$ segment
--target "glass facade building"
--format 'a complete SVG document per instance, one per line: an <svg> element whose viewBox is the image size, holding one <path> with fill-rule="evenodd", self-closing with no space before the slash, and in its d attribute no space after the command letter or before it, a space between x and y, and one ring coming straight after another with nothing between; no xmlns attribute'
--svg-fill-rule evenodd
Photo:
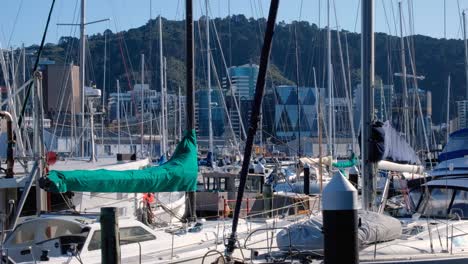
<svg viewBox="0 0 468 264"><path fill-rule="evenodd" d="M208 97L208 89L202 89L196 91L195 97L196 101L196 120L197 136L209 136ZM219 137L223 136L225 129L225 113L223 108L221 94L218 89L213 89L211 95L211 100L212 104L211 108L212 114L212 128L214 137Z"/></svg>
<svg viewBox="0 0 468 264"><path fill-rule="evenodd" d="M321 96L324 93L323 88L316 89L311 87L300 87L285 85L280 85L275 88L277 103L275 106L275 124L276 136L284 140L289 140L297 138L298 136L305 137L315 136L317 133L317 104L318 102L316 92L319 89Z"/></svg>

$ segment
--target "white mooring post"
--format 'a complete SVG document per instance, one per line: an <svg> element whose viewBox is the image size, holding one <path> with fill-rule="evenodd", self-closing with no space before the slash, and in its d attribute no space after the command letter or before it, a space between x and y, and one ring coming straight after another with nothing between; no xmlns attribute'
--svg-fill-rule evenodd
<svg viewBox="0 0 468 264"><path fill-rule="evenodd" d="M324 243L324 264L336 264L343 263L356 264L359 262L358 249L358 232L357 189L338 171L324 189L322 196L323 223Z"/></svg>

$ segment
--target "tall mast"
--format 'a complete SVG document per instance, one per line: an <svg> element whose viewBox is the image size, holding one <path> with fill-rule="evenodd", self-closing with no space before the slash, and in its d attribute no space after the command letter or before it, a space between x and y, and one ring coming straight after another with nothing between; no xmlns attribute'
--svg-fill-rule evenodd
<svg viewBox="0 0 468 264"><path fill-rule="evenodd" d="M164 106L165 104L164 99L164 63L162 41L162 19L160 14L159 16L159 45L160 67L160 81L161 93L160 97L161 107L161 137L162 135L161 142L161 146L162 154L166 154L166 140L164 116L164 110L165 112Z"/></svg>
<svg viewBox="0 0 468 264"><path fill-rule="evenodd" d="M466 91L466 95L465 100L468 100L468 46L467 41L466 22L466 16L465 11L462 12L463 22L463 33L464 41L465 59L465 66L466 88L465 86Z"/></svg>
<svg viewBox="0 0 468 264"><path fill-rule="evenodd" d="M143 86L144 86L144 54L141 54L141 78L140 97L140 102L141 108L140 112L141 122L140 130L141 134L140 136L141 138L140 149L142 157L143 157L144 135L144 94Z"/></svg>
<svg viewBox="0 0 468 264"><path fill-rule="evenodd" d="M297 122L296 127L298 135L298 158L302 157L301 156L301 123L300 125L301 119L301 114L300 110L301 108L300 104L299 87L299 63L298 48L297 37L297 33L296 29L297 27L296 25L294 29L295 45L295 50L296 70L296 90L297 110ZM297 170L298 175L299 177L299 170Z"/></svg>
<svg viewBox="0 0 468 264"><path fill-rule="evenodd" d="M186 128L188 134L195 128L195 105L194 68L194 41L193 18L193 5L192 0L186 0L186 17L185 21L186 25L186 90ZM191 222L195 221L196 217L196 200L195 192L187 192L186 205L185 219L187 222Z"/></svg>
<svg viewBox="0 0 468 264"><path fill-rule="evenodd" d="M104 45L104 56L103 73L103 77L102 96L101 115L101 144L104 144L104 119L105 103L106 92L105 94L106 87L106 76L107 56L107 35L105 31L104 34L104 40L105 38Z"/></svg>
<svg viewBox="0 0 468 264"><path fill-rule="evenodd" d="M261 52L259 70L254 97L254 100L252 104L252 111L250 117L250 124L245 145L244 155L240 174L240 178L234 213L232 223L232 231L227 241L225 251L225 255L230 262L232 254L237 244L237 229L243 198L251 156L254 137L256 133L258 125L258 120L262 103L265 85L267 69L269 60L269 55L271 50L271 46L274 33L274 28L279 4L279 0L272 0L270 6L263 44Z"/></svg>
<svg viewBox="0 0 468 264"><path fill-rule="evenodd" d="M84 132L85 120L84 116L85 108L85 50L85 22L86 24L85 17L85 0L81 0L81 8L80 31L80 50L79 54L80 58L80 76L79 80L80 86L80 121L79 126L81 127L80 131ZM83 137L84 133L79 133L83 136L80 137L80 153L83 158L84 155L84 139Z"/></svg>
<svg viewBox="0 0 468 264"><path fill-rule="evenodd" d="M407 83L407 73L406 69L405 52L405 47L403 34L402 11L401 1L398 4L399 9L400 29L400 44L401 48L400 50L401 64L402 70L403 92L403 105L404 123L404 127L403 132L404 130L406 140L409 142L410 138L409 127L409 121L408 104L407 100L408 96Z"/></svg>
<svg viewBox="0 0 468 264"><path fill-rule="evenodd" d="M24 84L26 81L26 66L25 51L24 42L22 45L22 83L20 84Z"/></svg>
<svg viewBox="0 0 468 264"><path fill-rule="evenodd" d="M168 124L167 97L167 61L165 56L163 61L164 61L163 65L164 75L163 73L164 79L163 92L162 97L163 95L163 120L164 136L165 134L164 141L164 147L167 152L168 144L168 140L169 136L168 129Z"/></svg>
<svg viewBox="0 0 468 264"><path fill-rule="evenodd" d="M179 85L178 90L178 113L179 111L178 118L178 139L181 140L182 138L182 111L181 104L182 106L181 97L181 88Z"/></svg>
<svg viewBox="0 0 468 264"><path fill-rule="evenodd" d="M448 77L447 90L447 106L446 123L446 143L448 142L450 133L450 98L451 80L451 76L449 73Z"/></svg>
<svg viewBox="0 0 468 264"><path fill-rule="evenodd" d="M361 145L362 168L363 184L363 197L362 201L364 210L369 210L372 208L374 188L374 164L370 162L370 156L369 145L371 137L373 113L373 94L372 90L374 86L374 16L374 5L373 0L363 0L362 7L362 17L361 52L362 85L361 94L362 101L361 110L362 130Z"/></svg>
<svg viewBox="0 0 468 264"><path fill-rule="evenodd" d="M120 136L121 132L120 134L121 127L120 122L120 87L119 80L117 80L117 105L116 109L117 115L117 122L118 134L117 132L118 138L118 149L117 153L120 153L120 147L121 143Z"/></svg>
<svg viewBox="0 0 468 264"><path fill-rule="evenodd" d="M208 119L209 141L209 150L212 154L213 156L213 135L212 122L211 95L212 91L211 84L211 62L210 39L210 32L209 5L209 0L205 0L206 10L206 38L207 52L207 76L208 98Z"/></svg>
<svg viewBox="0 0 468 264"><path fill-rule="evenodd" d="M328 72L327 70L328 76L328 101L329 113L328 128L329 126L328 133L328 153L333 159L333 153L332 134L333 120L332 111L333 113L332 104L332 75L331 52L331 41L330 18L330 0L327 0L327 64Z"/></svg>

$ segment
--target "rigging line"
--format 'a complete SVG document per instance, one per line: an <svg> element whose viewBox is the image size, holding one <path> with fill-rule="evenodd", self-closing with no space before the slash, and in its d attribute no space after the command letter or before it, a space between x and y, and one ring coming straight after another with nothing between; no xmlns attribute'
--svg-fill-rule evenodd
<svg viewBox="0 0 468 264"><path fill-rule="evenodd" d="M129 124L128 119L127 110L126 105L128 104L123 104L123 108L124 112L125 122L127 125L127 129L129 137L131 147L132 146L134 146L133 141L131 135L132 135L131 133ZM136 153L136 148L135 151Z"/></svg>
<svg viewBox="0 0 468 264"><path fill-rule="evenodd" d="M385 0L380 1L382 2L383 12L384 10L384 15L387 27L389 31L389 34L392 35L392 33L389 22L388 18L387 13L385 2Z"/></svg>
<svg viewBox="0 0 468 264"><path fill-rule="evenodd" d="M88 78L92 79L94 84L96 84L96 77L94 68L94 64L92 60L91 50L89 44L89 38L87 37L85 37L85 41L86 43L85 48L86 46L87 55L89 58L89 59L85 61L89 64L88 65L86 68L88 71Z"/></svg>
<svg viewBox="0 0 468 264"><path fill-rule="evenodd" d="M252 15L253 16L257 19L256 20L254 23L256 22L258 31L258 34L256 34L257 43L257 47L260 51L261 47L261 36L263 35L262 26L261 26L259 18L260 18L256 11L258 9L255 7L255 13L252 7L252 1L256 7L255 2L255 0L251 0L250 0L250 4Z"/></svg>
<svg viewBox="0 0 468 264"><path fill-rule="evenodd" d="M391 0L391 11L393 19L393 22L395 35L398 35L397 25L397 21L395 13L395 7L394 9L395 3L394 5L393 0Z"/></svg>
<svg viewBox="0 0 468 264"><path fill-rule="evenodd" d="M235 135L235 132L233 128L231 119L228 110L227 112L227 107L222 89L221 86L222 88L219 78L219 74L218 76L216 65L215 65L213 57L211 55L212 69L213 69L215 78L218 85L217 86L219 90L220 95L224 110L225 113L227 118L230 130L230 131L233 135ZM241 155L239 147L239 145L235 136L234 136L233 137L234 143L237 148L238 154Z"/></svg>
<svg viewBox="0 0 468 264"><path fill-rule="evenodd" d="M43 34L41 42L36 59L33 69L33 73L37 70L39 62L44 46L47 33L50 22L51 17L55 3L55 0L52 0L51 6L49 12L45 28ZM21 127L23 119L29 98L30 97L32 84L31 83L28 87L26 94L26 98L24 99L21 111L18 122L18 128L21 129Z"/></svg>
<svg viewBox="0 0 468 264"><path fill-rule="evenodd" d="M457 36L460 36L461 32L463 32L463 21L461 11L462 13L460 6L459 0L457 0L458 13L459 17L459 26L457 34Z"/></svg>
<svg viewBox="0 0 468 264"><path fill-rule="evenodd" d="M354 148L357 142L356 141L356 137L354 128L353 115L350 92L349 93L348 85L352 85L347 82L345 65L343 56L342 45L340 35L338 20L337 16L335 0L333 0L333 6L335 18L337 38L338 45L340 57L341 66L343 83L344 86L347 105L349 118L349 123L351 130L351 132L353 143L352 149L354 153Z"/></svg>
<svg viewBox="0 0 468 264"><path fill-rule="evenodd" d="M62 91L64 87L66 87L63 83L68 83L69 77L71 73L72 67L70 67L67 73L63 76L62 80L62 85L59 94L60 98L60 103L58 108L59 110L56 125L55 123L53 132L49 141L49 145L53 144L52 143L52 140L55 138L57 126L58 122L60 121L61 111L65 93L63 92ZM67 78L64 81L63 79ZM67 107L68 109L68 105L67 103ZM65 122L65 117L64 120ZM67 101L68 103L68 100Z"/></svg>
<svg viewBox="0 0 468 264"><path fill-rule="evenodd" d="M420 98L419 97L419 90L418 83L416 75L416 71L415 56L414 52L410 48L409 51L409 59L413 74L413 81L415 90L415 94L417 106L419 117L422 123L421 125L423 131L424 141L427 153L427 158L429 158L430 151L427 133L426 129L426 125L424 121L425 120L423 116ZM432 170L432 162L430 162L430 167Z"/></svg>
<svg viewBox="0 0 468 264"><path fill-rule="evenodd" d="M229 88L229 93L230 91L233 96L234 94L232 87L233 88L232 80L230 74L229 69L226 62L223 50L220 39L218 33L216 25L214 21L212 21L214 31L221 55L222 60L224 68L226 72L226 77L228 82ZM236 99L233 100L234 103L235 109L239 117L239 122L241 130L241 133L245 139L246 137L246 133L244 124L242 119L241 116L239 105Z"/></svg>
<svg viewBox="0 0 468 264"><path fill-rule="evenodd" d="M358 20L360 16L359 17L360 11L361 0L359 0L358 3L356 14L356 17L354 25L354 30L352 31L356 32Z"/></svg>
<svg viewBox="0 0 468 264"><path fill-rule="evenodd" d="M120 32L118 33L117 33L119 37L118 36L119 44L119 48L121 57L124 65L125 75L127 82L127 84L130 91L132 89L131 84L131 80L129 74L127 63L125 57L125 56L122 45L123 34L124 33Z"/></svg>
<svg viewBox="0 0 468 264"><path fill-rule="evenodd" d="M7 44L7 48L10 46L12 37L13 37L17 23L19 16L20 13L22 9L23 1L24 0L21 0L19 4L19 6L14 20L12 30L9 37Z"/></svg>

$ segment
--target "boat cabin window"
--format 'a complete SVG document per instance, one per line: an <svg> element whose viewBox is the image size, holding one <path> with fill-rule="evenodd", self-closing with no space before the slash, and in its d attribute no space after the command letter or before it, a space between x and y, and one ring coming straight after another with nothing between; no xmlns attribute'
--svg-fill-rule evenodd
<svg viewBox="0 0 468 264"><path fill-rule="evenodd" d="M429 197L424 197L418 209L418 213L421 213L421 215L429 217L446 217L448 212L449 207L452 199L454 190L443 187L438 187L436 188L431 188Z"/></svg>
<svg viewBox="0 0 468 264"><path fill-rule="evenodd" d="M205 177L205 190L210 191L214 191L212 190L219 191L223 191L227 190L227 179L223 177Z"/></svg>
<svg viewBox="0 0 468 264"><path fill-rule="evenodd" d="M46 240L56 238L61 236L74 234L78 234L82 232L82 227L77 224L65 221L56 220L52 220L48 220L40 221L34 221L26 222L20 225L16 228L14 232L8 240L7 244L12 245L23 245L37 243Z"/></svg>
<svg viewBox="0 0 468 264"><path fill-rule="evenodd" d="M248 176L247 179L246 183L245 190L251 192L261 192L262 190L262 186L264 182L264 176Z"/></svg>
<svg viewBox="0 0 468 264"><path fill-rule="evenodd" d="M451 215L458 214L461 218L465 218L468 217L468 192L464 190L457 190L453 201L450 209L450 213Z"/></svg>
<svg viewBox="0 0 468 264"><path fill-rule="evenodd" d="M119 228L120 236L120 245L132 244L133 243L142 242L156 239L156 237L152 234L143 228L138 226L128 227ZM89 251L101 249L101 231L95 231L89 244L88 249Z"/></svg>

